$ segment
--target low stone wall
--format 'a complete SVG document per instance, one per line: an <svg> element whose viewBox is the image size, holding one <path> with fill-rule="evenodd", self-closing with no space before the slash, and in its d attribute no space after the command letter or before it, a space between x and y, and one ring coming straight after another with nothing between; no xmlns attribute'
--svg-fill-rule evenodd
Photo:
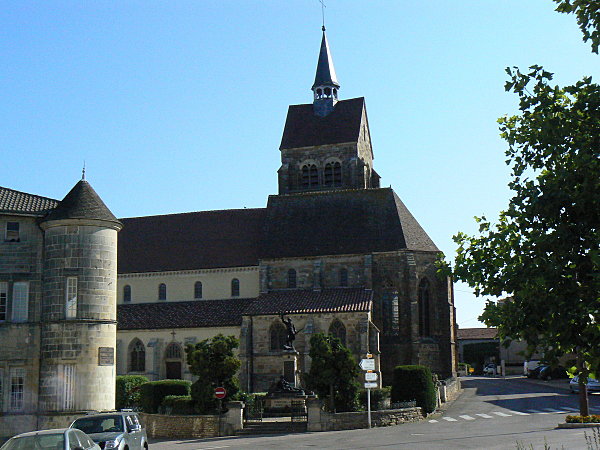
<svg viewBox="0 0 600 450"><path fill-rule="evenodd" d="M8 438L21 433L37 430L60 428L66 428L76 419L85 415L85 412L71 412L67 413L53 413L34 415L36 414L8 414L2 415L0 412L0 438Z"/></svg>
<svg viewBox="0 0 600 450"><path fill-rule="evenodd" d="M308 431L332 431L368 428L368 412L362 412L330 413L309 408L308 425ZM422 408L418 407L402 409L371 411L371 421L372 427L380 427L397 425L403 423L421 421L423 418ZM317 417L314 416L317 411L319 412Z"/></svg>
<svg viewBox="0 0 600 450"><path fill-rule="evenodd" d="M439 394L439 399L438 406L441 406L441 403L445 403L456 399L460 393L461 389L461 385L460 378L448 378L442 382L442 384L438 386Z"/></svg>
<svg viewBox="0 0 600 450"><path fill-rule="evenodd" d="M219 416L213 415L184 416L172 415L164 415L139 413L146 426L148 436L154 438L178 438L182 439L191 438L199 438L214 437L218 436Z"/></svg>

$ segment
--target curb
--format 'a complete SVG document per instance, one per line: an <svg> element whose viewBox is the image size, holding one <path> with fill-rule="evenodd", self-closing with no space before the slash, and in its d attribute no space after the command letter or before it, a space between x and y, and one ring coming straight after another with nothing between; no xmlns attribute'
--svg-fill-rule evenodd
<svg viewBox="0 0 600 450"><path fill-rule="evenodd" d="M600 427L600 423L562 423L558 424L557 428L567 429L578 428L591 428Z"/></svg>

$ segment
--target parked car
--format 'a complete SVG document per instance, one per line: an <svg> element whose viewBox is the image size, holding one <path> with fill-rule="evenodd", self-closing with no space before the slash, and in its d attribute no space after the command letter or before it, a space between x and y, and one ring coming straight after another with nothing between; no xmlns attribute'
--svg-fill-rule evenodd
<svg viewBox="0 0 600 450"><path fill-rule="evenodd" d="M587 387L587 392L600 392L600 382L597 380L592 378L588 378ZM577 375L571 379L570 384L569 382L569 387L572 393L576 393L579 392L579 376Z"/></svg>
<svg viewBox="0 0 600 450"><path fill-rule="evenodd" d="M148 450L148 444L146 430L137 413L127 410L120 411L122 412L92 414L77 419L71 424L71 428L76 428L86 433L105 450Z"/></svg>
<svg viewBox="0 0 600 450"><path fill-rule="evenodd" d="M527 377L529 378L538 379L539 377L540 371L545 367L549 367L546 365L539 365L533 369L528 371Z"/></svg>
<svg viewBox="0 0 600 450"><path fill-rule="evenodd" d="M89 436L80 430L68 428L64 429L55 429L35 431L20 434L13 437L0 447L0 450L36 450L40 449L63 450L101 450L100 446L93 441Z"/></svg>
<svg viewBox="0 0 600 450"><path fill-rule="evenodd" d="M486 375L496 375L497 371L497 367L495 363L489 363L485 365L483 369L483 374Z"/></svg>
<svg viewBox="0 0 600 450"><path fill-rule="evenodd" d="M522 373L526 376L529 376L529 372L532 370L536 369L536 368L541 365L539 360L532 360L530 361L525 361L524 364L524 373Z"/></svg>
<svg viewBox="0 0 600 450"><path fill-rule="evenodd" d="M568 378L568 374L566 369L561 366L551 367L553 366L544 366L539 372L539 378L543 380L564 379Z"/></svg>

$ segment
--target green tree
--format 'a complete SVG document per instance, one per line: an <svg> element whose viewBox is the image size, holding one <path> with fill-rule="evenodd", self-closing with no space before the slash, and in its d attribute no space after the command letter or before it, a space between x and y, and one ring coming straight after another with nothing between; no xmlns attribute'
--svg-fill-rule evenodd
<svg viewBox="0 0 600 450"><path fill-rule="evenodd" d="M569 352L577 356L581 382L600 366L600 87L588 77L568 87L551 86L552 74L537 66L532 66L527 74L515 69L507 69L510 79L504 88L519 95L519 115L499 119L501 135L508 143L507 163L512 169L510 187L514 193L506 211L502 212L494 225L484 217L478 218L479 236L472 237L460 232L453 238L458 245L454 271L455 278L467 282L475 291L476 295L509 296L508 300L501 302L488 301L481 319L489 326L498 327L500 338L524 339L529 345L529 350L540 349L551 360ZM588 415L587 397L583 384L580 390L580 407L582 415Z"/></svg>
<svg viewBox="0 0 600 450"><path fill-rule="evenodd" d="M358 407L358 396L359 384L357 380L359 373L358 365L348 348L344 346L338 338L320 333L315 333L310 340L310 350L309 354L312 360L311 368L308 374L305 374L305 381L307 388L316 392L321 399L327 399L330 409L334 411L355 411Z"/></svg>
<svg viewBox="0 0 600 450"><path fill-rule="evenodd" d="M240 361L234 350L239 347L239 340L233 336L226 336L219 334L211 339L207 339L194 345L186 345L187 362L190 368L190 372L200 378L192 385L191 395L196 405L197 412L204 414L217 410L217 401L214 396L214 388L223 386L227 392L227 399L236 399L239 391L239 382L236 375L241 365Z"/></svg>
<svg viewBox="0 0 600 450"><path fill-rule="evenodd" d="M583 34L583 38L584 42L591 41L592 51L597 54L600 43L600 33L598 29L600 24L600 1L594 0L552 0L558 4L556 11L569 14L572 13L576 15L578 24Z"/></svg>

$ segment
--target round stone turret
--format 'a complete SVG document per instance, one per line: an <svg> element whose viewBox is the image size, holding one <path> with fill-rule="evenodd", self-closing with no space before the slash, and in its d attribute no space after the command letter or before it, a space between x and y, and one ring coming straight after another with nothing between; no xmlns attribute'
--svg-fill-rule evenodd
<svg viewBox="0 0 600 450"><path fill-rule="evenodd" d="M44 218L40 225L44 232L45 258L43 291L41 337L40 411L112 410L115 405L116 292L117 264L117 234L122 225L109 210L88 182L83 179L76 184L55 209Z"/></svg>

